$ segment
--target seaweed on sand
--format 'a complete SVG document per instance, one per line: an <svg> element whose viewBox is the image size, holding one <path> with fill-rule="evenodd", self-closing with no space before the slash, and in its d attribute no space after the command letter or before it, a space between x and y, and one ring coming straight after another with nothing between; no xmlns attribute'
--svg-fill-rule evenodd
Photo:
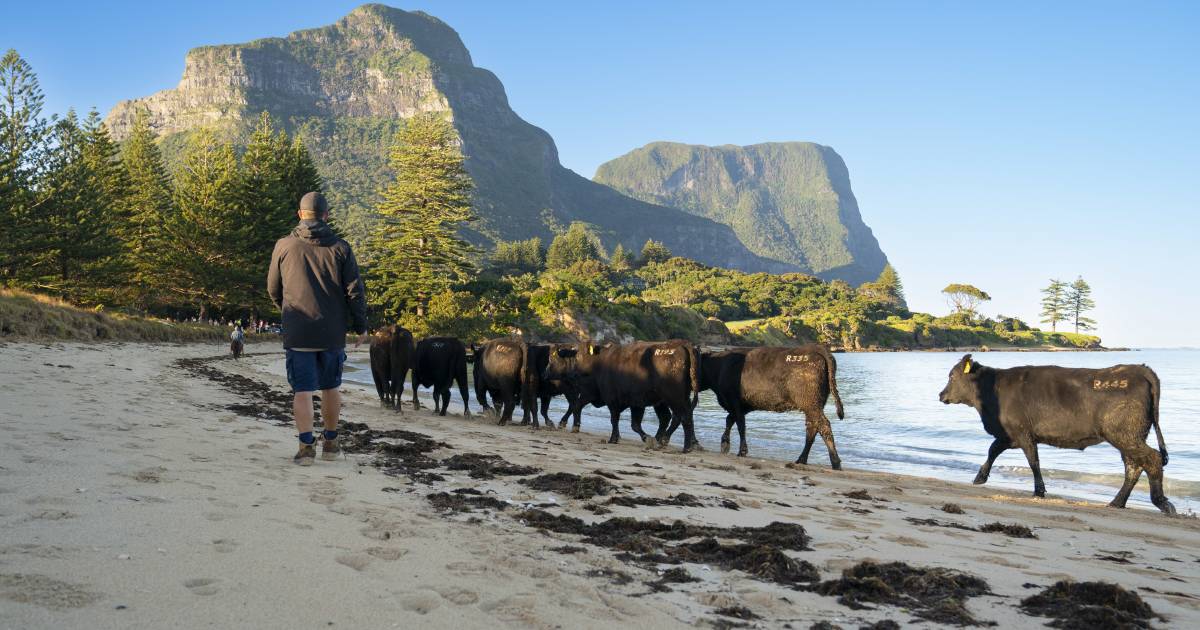
<svg viewBox="0 0 1200 630"><path fill-rule="evenodd" d="M998 522L994 522L980 526L979 531L987 533L1001 533L1009 537L1020 538L1036 539L1037 537L1028 526L1017 524L1006 524Z"/></svg>
<svg viewBox="0 0 1200 630"><path fill-rule="evenodd" d="M407 475L414 481L427 484L445 479L442 475L428 471L441 465L426 453L443 448L452 448L448 444L437 441L424 434L403 430L374 430L364 423L344 422L340 425L344 435L341 439L342 448L345 452L375 454L372 464L388 475Z"/></svg>
<svg viewBox="0 0 1200 630"><path fill-rule="evenodd" d="M1074 582L1060 581L1036 594L1021 600L1020 607L1023 612L1030 615L1053 618L1049 626L1066 630L1091 630L1095 628L1142 629L1151 628L1150 619L1161 618L1138 594L1115 584L1103 582Z"/></svg>
<svg viewBox="0 0 1200 630"><path fill-rule="evenodd" d="M615 490L614 486L600 476L582 476L569 473L558 472L539 476L531 479L521 480L521 483L526 485L535 490L555 492L574 499L589 499L597 495L608 495Z"/></svg>
<svg viewBox="0 0 1200 630"><path fill-rule="evenodd" d="M703 503L695 496L685 493L679 493L664 499L649 497L632 497L624 496L612 497L604 505L617 505L625 507L650 506L672 506L695 507L702 507Z"/></svg>
<svg viewBox="0 0 1200 630"><path fill-rule="evenodd" d="M471 511L476 508L486 508L498 510L504 510L508 508L508 504L493 497L476 495L471 493L453 493L440 492L427 495L427 500L437 509L442 511L465 512Z"/></svg>
<svg viewBox="0 0 1200 630"><path fill-rule="evenodd" d="M728 528L692 525L681 521L671 523L622 517L591 524L574 517L553 514L539 509L528 509L516 515L527 525L561 533L582 535L585 542L621 552L618 557L632 561L651 564L699 563L713 565L728 570L741 570L761 580L794 587L802 583L819 580L819 572L811 563L788 556L783 550L808 550L809 537L802 526L791 523L775 522L763 527L734 527ZM717 538L740 541L732 544L719 542Z"/></svg>
<svg viewBox="0 0 1200 630"><path fill-rule="evenodd" d="M451 470L464 470L469 471L468 476L475 479L491 479L497 476L519 476L536 474L542 470L536 467L513 464L496 455L489 455L474 453L461 453L442 461L442 465Z"/></svg>
<svg viewBox="0 0 1200 630"><path fill-rule="evenodd" d="M909 609L918 617L936 622L961 626L996 625L992 622L977 620L965 607L966 599L991 592L985 580L965 573L938 567L914 567L902 562L881 564L865 561L844 571L841 578L822 582L811 589L823 595L838 597L838 602L853 609L871 608L868 604L882 604Z"/></svg>

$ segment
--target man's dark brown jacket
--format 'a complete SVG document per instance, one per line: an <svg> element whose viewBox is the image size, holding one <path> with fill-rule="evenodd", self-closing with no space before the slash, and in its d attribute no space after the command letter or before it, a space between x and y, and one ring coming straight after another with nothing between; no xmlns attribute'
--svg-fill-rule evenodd
<svg viewBox="0 0 1200 630"><path fill-rule="evenodd" d="M285 348L334 349L345 347L347 329L363 335L367 329L365 290L355 257L348 243L337 237L325 222L318 220L305 220L300 222L290 235L277 241L271 260L267 282L268 291L272 300L282 313L283 344Z"/></svg>

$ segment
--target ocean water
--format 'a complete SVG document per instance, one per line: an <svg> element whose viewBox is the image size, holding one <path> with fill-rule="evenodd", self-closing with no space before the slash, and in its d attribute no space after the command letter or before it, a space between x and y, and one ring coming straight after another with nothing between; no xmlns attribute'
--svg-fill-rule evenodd
<svg viewBox="0 0 1200 630"><path fill-rule="evenodd" d="M845 420L837 420L831 400L827 410L844 467L892 472L971 483L993 438L986 434L974 409L960 405L942 405L937 397L960 353L925 352L837 353L838 384L846 412ZM1200 350L1142 350L1123 352L976 352L975 360L992 367L1047 364L1077 367L1101 367L1122 363L1146 364L1155 370L1161 381L1160 422L1170 455L1165 484L1166 493L1179 511L1200 512ZM1124 469L1118 452L1105 443L1080 451L1041 446L1038 451L1048 494L1108 502L1121 484ZM751 456L794 461L804 445L803 414L755 412L747 416L747 437ZM1023 453L1017 448L1000 455L987 485L1032 492L1032 477ZM710 392L702 393L695 417L697 435L706 449L718 450L726 415ZM607 410L589 407L583 414L583 430L604 436L610 432ZM348 366L346 380L373 388L368 365L355 359ZM1144 473L1129 502L1129 507L1152 509ZM808 463L827 467L829 455L818 436ZM556 422L567 407L560 397L551 404L550 416ZM626 412L621 420L622 439L635 440ZM656 423L652 411L648 410L644 430L653 433ZM461 410L456 390L451 399L451 412ZM731 435L733 453L737 448L736 427ZM682 445L682 432L675 433L674 444ZM1153 429L1147 441L1156 447Z"/></svg>

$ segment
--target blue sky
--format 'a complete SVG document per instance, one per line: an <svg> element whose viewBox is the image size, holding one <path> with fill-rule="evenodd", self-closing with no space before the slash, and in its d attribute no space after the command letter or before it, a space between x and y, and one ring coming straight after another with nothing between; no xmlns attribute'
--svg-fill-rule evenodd
<svg viewBox="0 0 1200 630"><path fill-rule="evenodd" d="M588 177L600 163L654 140L712 144L802 140L831 145L845 158L864 218L904 280L912 309L946 312L939 290L950 281L976 284L994 296L986 311L1036 320L1038 291L1050 277L1084 276L1094 288L1101 334L1109 346L1200 345L1197 290L1200 156L1200 3L717 2L421 2L396 5L437 15L458 31L478 64L501 77L515 111L554 136L565 165ZM15 47L38 71L50 112L94 107L105 113L116 101L174 86L182 73L184 52L197 45L243 41L331 23L358 3L242 0L195 3L13 3L0 26L0 48Z"/></svg>

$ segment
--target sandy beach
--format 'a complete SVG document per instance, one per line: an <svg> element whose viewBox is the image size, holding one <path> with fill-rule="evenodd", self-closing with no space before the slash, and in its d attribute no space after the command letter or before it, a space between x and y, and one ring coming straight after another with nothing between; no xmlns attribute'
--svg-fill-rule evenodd
<svg viewBox="0 0 1200 630"><path fill-rule="evenodd" d="M714 627L855 628L891 619L903 626L944 627L966 623L1012 628L1042 627L1053 619L1029 614L1022 601L1061 580L1117 582L1153 607L1152 627L1200 627L1200 520L1018 493L939 480L854 470L834 471L714 452L680 454L678 442L664 451L647 450L632 437L610 446L599 435L495 425L495 417L458 415L458 392L446 418L406 407L402 416L380 408L373 392L346 387L347 457L306 468L294 466L295 429L281 423L288 399L278 344L255 344L239 362L225 356L221 345L12 343L0 346L0 403L8 433L0 469L0 628L295 628L520 627L525 628ZM910 567L917 583L951 585L937 594L904 592L887 576ZM857 566L897 592L869 599L863 582L838 579Z"/></svg>

